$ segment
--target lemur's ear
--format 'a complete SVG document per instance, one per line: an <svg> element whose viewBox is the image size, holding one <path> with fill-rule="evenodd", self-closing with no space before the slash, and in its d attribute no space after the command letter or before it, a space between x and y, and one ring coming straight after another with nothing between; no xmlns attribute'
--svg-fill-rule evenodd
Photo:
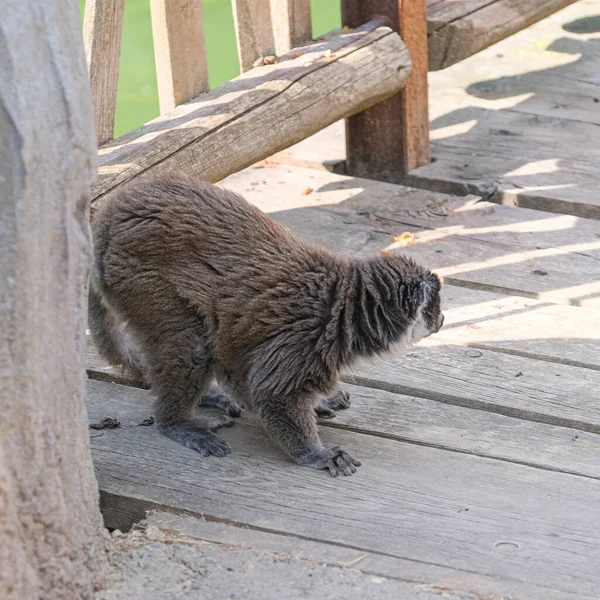
<svg viewBox="0 0 600 600"><path fill-rule="evenodd" d="M427 278L421 281L416 291L415 296L416 305L421 306L427 304L435 293L437 293L441 287L439 279L436 274L430 274Z"/></svg>

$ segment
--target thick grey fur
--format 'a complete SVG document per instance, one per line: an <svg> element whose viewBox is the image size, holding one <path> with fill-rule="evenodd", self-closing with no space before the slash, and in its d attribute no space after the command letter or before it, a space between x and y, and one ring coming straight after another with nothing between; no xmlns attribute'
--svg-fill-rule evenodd
<svg viewBox="0 0 600 600"><path fill-rule="evenodd" d="M407 346L440 329L442 322L438 277L402 255L347 258L304 242L235 193L217 186L180 177L147 180L124 188L101 206L93 221L94 253L89 301L89 324L99 351L111 364L120 364L149 383L157 397L155 418L159 431L204 455L225 456L231 449L213 430L231 424L243 404L257 413L266 432L299 464L329 471L333 475L354 473L360 464L340 448L324 448L318 434L315 416L333 418L336 409L349 406L348 395L338 389L338 371L359 358L385 353L397 346ZM229 413L214 420L194 416L196 404L219 406Z"/></svg>

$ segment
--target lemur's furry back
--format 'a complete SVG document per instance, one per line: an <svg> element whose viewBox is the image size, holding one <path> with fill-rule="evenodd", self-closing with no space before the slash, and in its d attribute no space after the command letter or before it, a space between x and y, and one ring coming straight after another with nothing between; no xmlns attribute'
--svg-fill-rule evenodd
<svg viewBox="0 0 600 600"><path fill-rule="evenodd" d="M339 370L361 357L384 353L398 345L409 345L442 327L438 277L406 257L394 256L349 259L304 242L239 196L220 187L179 177L148 180L125 188L102 206L93 222L94 254L90 292L90 328L102 355L112 363L121 364L138 375L142 374L157 395L156 420L161 432L205 454L223 455L230 451L227 443L212 432L216 427L233 423L227 416L212 423L193 417L195 403L218 404L238 415L237 401L251 407L259 416L267 433L299 464L351 474L359 463L339 448L325 449L318 436L315 415L334 417L334 409L348 406L347 395L337 389ZM222 389L208 389L215 378Z"/></svg>

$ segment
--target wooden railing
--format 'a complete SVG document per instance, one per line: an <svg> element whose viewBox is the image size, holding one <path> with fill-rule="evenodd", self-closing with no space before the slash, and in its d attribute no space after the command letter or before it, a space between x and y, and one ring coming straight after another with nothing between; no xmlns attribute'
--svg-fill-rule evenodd
<svg viewBox="0 0 600 600"><path fill-rule="evenodd" d="M206 94L209 88L201 0L150 0L161 125L151 124L121 138L118 150L108 151L116 147L113 138L124 0L87 0L84 18L84 38L93 94L98 141L102 149L100 155L100 179L94 194L101 196L126 180L153 169L166 167L165 139L175 153L183 150L170 133L178 127L184 139L188 127L223 127L223 120L182 123L181 116L192 112L175 108L193 101L195 115L204 114L209 106L214 113L215 93L226 98L245 90L243 102L251 112L267 100L268 89L275 89L284 78L300 92L305 75L315 72L315 65L329 69L323 76L338 82L338 87L313 82L311 92L314 100L287 112L280 108L272 113L272 123L262 120L262 127L278 127L283 135L250 139L261 148L253 153L240 144L240 157L222 157L233 164L225 169L190 169L200 176L213 178L257 158L264 157L300 140L336 120L351 115L347 122L348 173L399 182L407 171L428 161L426 0L403 2L385 0L342 0L344 30L324 37L325 41L311 42L310 0L232 0L239 59L242 75L225 86ZM139 158L140 139L147 140L149 132L154 132L162 159L148 162L147 154L156 155L154 150ZM412 73L407 82L411 61L402 42L396 34L382 42L391 31L402 32L411 45ZM282 120L284 115L295 121L290 132ZM133 143L129 151L121 148ZM354 51L363 53L348 58Z"/></svg>

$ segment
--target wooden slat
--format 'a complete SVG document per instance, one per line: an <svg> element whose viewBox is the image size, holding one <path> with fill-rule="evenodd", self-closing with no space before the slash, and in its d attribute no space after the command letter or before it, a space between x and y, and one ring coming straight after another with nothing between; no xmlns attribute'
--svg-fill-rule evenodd
<svg viewBox="0 0 600 600"><path fill-rule="evenodd" d="M142 127L103 147L100 152L99 176L91 192L95 201L136 176L179 170L204 179L216 181L301 140L337 120L371 105L397 92L403 86L409 71L410 59L402 41L395 32L371 22L356 32L296 50L302 55L297 58L288 57L274 65L260 67Z"/></svg>
<svg viewBox="0 0 600 600"><path fill-rule="evenodd" d="M449 344L431 345L425 343L400 358L376 362L344 375L344 381L358 385L374 387L396 393L419 396L453 405L484 410L531 421L579 429L600 434L600 406L597 400L597 391L600 386L600 371L569 366L484 350L477 350Z"/></svg>
<svg viewBox="0 0 600 600"><path fill-rule="evenodd" d="M597 165L600 158L600 128L594 125L550 116L533 116L516 111L489 111L474 108L463 110L460 118L463 123L477 121L477 125L469 131L459 135L440 137L433 144L436 161L412 172L407 180L412 185L442 190L449 193L479 193L495 201L511 205L574 215L586 218L600 219L600 200L592 191L598 183ZM561 131L561 143L557 146L556 131Z"/></svg>
<svg viewBox="0 0 600 600"><path fill-rule="evenodd" d="M432 71L445 68L464 59L573 3L574 0L500 0L462 0L437 2L428 6L429 54L429 69Z"/></svg>
<svg viewBox="0 0 600 600"><path fill-rule="evenodd" d="M462 344L474 348L490 350L600 371L600 314L596 307L575 307L555 304L551 302L498 294L484 291L446 285L443 289L443 297L445 321L444 327L435 337L436 343Z"/></svg>
<svg viewBox="0 0 600 600"><path fill-rule="evenodd" d="M377 15L381 15L388 19L392 27L401 32L411 56L413 67L405 89L398 95L346 121L347 172L352 175L393 182L401 182L408 171L430 161L427 77L428 70L426 9L425 0L400 3L396 0L371 0L360 2L344 0L342 4L342 17L344 25L355 27Z"/></svg>
<svg viewBox="0 0 600 600"><path fill-rule="evenodd" d="M374 388L400 394L411 395L454 406L480 410L534 422L596 433L600 433L600 408L597 402L597 391L600 387L600 371L592 370L481 349L471 349L449 343L437 342L432 339L431 343L423 343L404 356L377 361L372 364L358 367L343 375L342 380L351 384ZM107 368L105 362L88 349L88 372L93 379L126 383L140 388L141 383L124 379L115 368ZM367 420L363 420L363 429L368 429Z"/></svg>
<svg viewBox="0 0 600 600"><path fill-rule="evenodd" d="M600 450L600 435L570 428L519 419L483 410L476 410L418 397L393 393L366 387L344 384L344 389L350 393L352 405L349 410L340 410L334 419L322 422L321 426L327 426L440 448L533 466L540 468L600 479L600 465L597 457Z"/></svg>
<svg viewBox="0 0 600 600"><path fill-rule="evenodd" d="M119 498L140 498L146 502L221 520L357 548L450 571L440 575L435 584L442 585L459 576L466 585L477 587L479 577L494 578L506 594L517 593L520 581L544 587L524 597L549 599L575 593L581 598L595 598L600 579L598 564L600 523L594 500L600 491L598 481L575 476L329 428L321 428L325 444L340 444L359 455L364 464L352 478L332 478L323 473L299 467L290 462L266 439L260 428L240 423L222 434L232 445L232 454L223 459L205 459L160 435L152 428L134 426L149 414L147 391L90 381L88 410L92 421L110 414L119 417L123 428L92 435L91 441L99 483L104 494Z"/></svg>
<svg viewBox="0 0 600 600"><path fill-rule="evenodd" d="M241 72L251 69L256 60L260 57L275 55L275 47L270 9L270 0L233 0L233 13Z"/></svg>
<svg viewBox="0 0 600 600"><path fill-rule="evenodd" d="M271 19L273 30L275 49L275 53L279 56L289 52L291 49L303 44L311 39L311 29L310 0L270 0L271 10ZM361 25L371 19L366 19Z"/></svg>
<svg viewBox="0 0 600 600"><path fill-rule="evenodd" d="M405 88L401 93L402 101L402 119L405 124L406 131L403 152L403 169L405 173L431 161L431 156L429 136L428 91L428 47L424 42L427 36L426 7L426 0L417 0L410 2L400 2L400 32L411 55L413 68Z"/></svg>
<svg viewBox="0 0 600 600"><path fill-rule="evenodd" d="M205 48L202 0L150 0L154 49L160 109L162 114L208 90L208 73Z"/></svg>
<svg viewBox="0 0 600 600"><path fill-rule="evenodd" d="M113 139L119 71L119 65L124 9L124 0L86 0L83 27L83 32L87 64L90 75L96 130L98 142L100 144Z"/></svg>
<svg viewBox="0 0 600 600"><path fill-rule="evenodd" d="M363 368L344 378L357 384L345 383L341 386L351 394L352 409L338 411L335 419L322 421L322 425L457 451L600 479L600 464L597 458L600 447L600 420L594 408L595 400L592 387L600 382L600 374L560 365L539 365L539 361L510 356L499 357L500 367L487 371L483 384L469 370L461 386L448 385L448 378L463 368L465 360L483 370L494 364L494 352L483 352L481 357L471 357L464 348L448 345L442 349L420 348L411 352L410 356L375 367ZM88 343L88 373L91 379L140 387L140 382L123 377L118 368L108 366ZM571 407L563 397L578 396L579 403ZM440 382L436 385L422 386L420 377ZM549 397L549 384L560 383ZM467 359L483 357L483 361Z"/></svg>
<svg viewBox="0 0 600 600"><path fill-rule="evenodd" d="M322 542L316 542L278 533L261 531L208 521L197 517L154 511L147 518L147 523L190 538L200 539L230 547L257 548L271 555L278 555L288 563L290 555L313 563L323 563L330 567L334 565L403 581L408 578L412 581L431 581L440 579L440 575L446 582L452 578L449 570L442 567L435 569L428 564L420 573L416 564L406 560L365 553L359 550ZM384 582L379 579L372 579L368 588L370 598L391 598L395 600L498 600L498 583L489 578L477 577L471 573L468 580L472 583L471 592L464 591L464 585L459 576L452 585L441 589L436 585L427 586L411 583L405 597L402 588L390 589L390 582ZM512 589L519 588L519 598L533 598L544 592L533 585L522 585L511 582ZM571 594L564 595L548 590L547 600L554 600L559 597L563 600L572 598ZM353 598L356 589L356 598L364 598L364 588L355 589L345 593L344 598ZM376 582L383 585L372 586ZM377 592L378 587L383 595Z"/></svg>
<svg viewBox="0 0 600 600"><path fill-rule="evenodd" d="M252 170L234 175L225 183L268 212L278 211L273 216L311 241L346 252L370 254L386 249L407 254L441 274L447 283L499 293L591 307L600 305L600 283L598 279L600 252L600 226L597 221L481 202L474 198L460 198L429 191L337 175L327 172L282 165L264 169L259 175ZM394 249L392 237L407 230L415 234L416 244ZM307 185L315 190L308 196L301 195ZM266 184L252 186L257 177Z"/></svg>

